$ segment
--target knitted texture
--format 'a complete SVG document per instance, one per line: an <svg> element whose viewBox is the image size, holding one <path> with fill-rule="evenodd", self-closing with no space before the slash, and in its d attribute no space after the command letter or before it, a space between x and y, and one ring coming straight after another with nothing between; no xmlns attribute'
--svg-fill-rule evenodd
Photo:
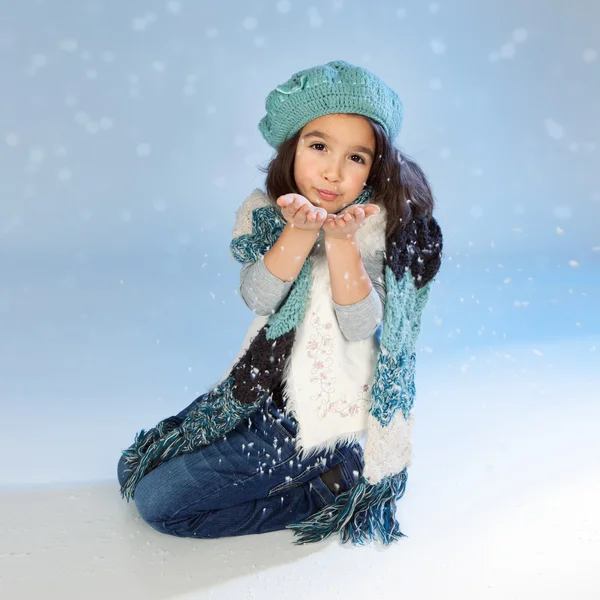
<svg viewBox="0 0 600 600"><path fill-rule="evenodd" d="M278 86L267 95L265 106L267 114L259 122L258 128L269 145L276 149L309 122L321 116L337 113L347 113L367 116L380 123L391 140L395 139L401 130L403 115L403 105L397 94L378 77L367 70L343 61L334 61L297 72L288 81Z"/></svg>
<svg viewBox="0 0 600 600"><path fill-rule="evenodd" d="M439 269L442 249L441 230L433 217L424 217L410 222L385 242L385 266L386 300L380 349L373 378L364 458L365 466L362 477L355 486L337 496L335 502L302 522L287 525L297 535L296 544L317 542L339 532L341 540L360 545L376 539L387 545L403 536L395 517L396 502L404 493L410 456L410 437L415 390L415 348L422 314L433 278ZM149 432L141 431L124 453L130 474L121 489L122 496L131 500L137 484L142 477L163 462L178 455L197 450L231 431L273 394L282 383L287 361L291 359L296 329L303 320L311 287L310 261L307 260L285 301L255 336L247 349L233 366L228 376L211 390L196 399L195 406L183 420L173 417L163 420ZM252 198L251 204L240 209L230 248L234 258L241 262L259 260L275 242L283 225L280 209L265 197L263 205ZM355 202L362 203L370 201L372 190L367 187Z"/></svg>

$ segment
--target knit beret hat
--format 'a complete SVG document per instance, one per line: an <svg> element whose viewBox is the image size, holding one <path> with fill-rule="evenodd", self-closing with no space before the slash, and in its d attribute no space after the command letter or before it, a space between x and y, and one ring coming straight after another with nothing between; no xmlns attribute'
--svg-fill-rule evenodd
<svg viewBox="0 0 600 600"><path fill-rule="evenodd" d="M352 113L369 117L381 124L392 141L397 137L401 129L403 115L403 105L398 95L373 73L344 61L335 61L297 72L286 82L278 86L268 94L265 104L267 114L259 122L258 128L269 145L276 149L309 122L321 116L336 113Z"/></svg>

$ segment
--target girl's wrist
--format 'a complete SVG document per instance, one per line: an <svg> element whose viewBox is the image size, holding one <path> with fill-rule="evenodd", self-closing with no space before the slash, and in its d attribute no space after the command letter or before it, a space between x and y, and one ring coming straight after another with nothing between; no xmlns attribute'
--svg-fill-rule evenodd
<svg viewBox="0 0 600 600"><path fill-rule="evenodd" d="M294 233L300 232L300 234L306 237L314 236L316 240L317 236L318 237L320 229L304 229L297 226L292 223L288 222L285 227L289 232L296 232Z"/></svg>
<svg viewBox="0 0 600 600"><path fill-rule="evenodd" d="M325 231L324 236L324 240L330 243L337 245L342 245L356 243L356 233L348 234L344 234L343 237L337 236L331 233Z"/></svg>
<svg viewBox="0 0 600 600"><path fill-rule="evenodd" d="M334 252L339 253L346 253L353 250L358 251L359 250L357 241L355 235L350 235L350 237L339 238L325 235L323 240L325 245L326 253Z"/></svg>

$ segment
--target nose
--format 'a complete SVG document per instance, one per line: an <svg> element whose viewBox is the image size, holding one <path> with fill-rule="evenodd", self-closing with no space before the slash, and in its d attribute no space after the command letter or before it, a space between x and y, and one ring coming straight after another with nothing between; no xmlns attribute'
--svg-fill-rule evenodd
<svg viewBox="0 0 600 600"><path fill-rule="evenodd" d="M327 181L332 182L339 182L341 178L341 167L338 161L334 160L330 160L326 165L323 171L322 175Z"/></svg>

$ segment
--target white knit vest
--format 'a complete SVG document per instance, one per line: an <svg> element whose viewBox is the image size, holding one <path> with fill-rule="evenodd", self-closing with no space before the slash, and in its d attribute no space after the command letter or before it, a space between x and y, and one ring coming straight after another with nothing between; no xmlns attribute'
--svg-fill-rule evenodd
<svg viewBox="0 0 600 600"><path fill-rule="evenodd" d="M308 258L311 262L312 278L304 319L297 329L291 353L284 368L283 386L286 408L298 422L298 431L295 443L302 459L324 451L332 451L338 443L364 442L370 404L370 389L380 347L374 335L365 340L351 341L346 339L340 329L333 304L329 272L322 231L316 244ZM386 210L380 205L380 212L367 218L357 232L356 239L362 257L371 256L385 249ZM252 340L268 320L268 316L258 316L251 323L241 348L224 377L230 373L231 368L247 350ZM234 235L248 231L249 215L239 212ZM247 205L250 210L269 201L256 190Z"/></svg>

